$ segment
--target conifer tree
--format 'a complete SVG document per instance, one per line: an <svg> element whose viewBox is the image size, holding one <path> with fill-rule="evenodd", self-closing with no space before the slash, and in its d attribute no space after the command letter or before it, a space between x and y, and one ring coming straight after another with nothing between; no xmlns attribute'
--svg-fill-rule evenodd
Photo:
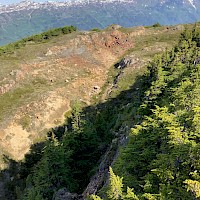
<svg viewBox="0 0 200 200"><path fill-rule="evenodd" d="M200 182L198 181L190 180L188 179L183 182L186 184L187 184L187 190L192 192L195 197L198 198L200 197Z"/></svg>
<svg viewBox="0 0 200 200"><path fill-rule="evenodd" d="M139 200L139 198L134 194L133 189L132 189L128 187L127 188L127 193L128 194L124 195L123 199L126 200Z"/></svg>
<svg viewBox="0 0 200 200"><path fill-rule="evenodd" d="M123 185L122 180L123 178L118 177L120 176L115 175L111 167L109 167L109 172L110 176L109 179L109 183L106 194L106 198L104 199L115 200L139 200L139 199L134 193L132 188L127 187L127 191L125 194L123 191ZM91 195L90 194L89 199L96 200L101 200L101 198L99 196L95 195Z"/></svg>
<svg viewBox="0 0 200 200"><path fill-rule="evenodd" d="M123 178L118 177L120 176L115 175L111 167L109 169L110 178L109 181L109 185L107 193L108 198L112 200L117 200L122 198L122 194L123 194L122 190L123 186L122 180Z"/></svg>

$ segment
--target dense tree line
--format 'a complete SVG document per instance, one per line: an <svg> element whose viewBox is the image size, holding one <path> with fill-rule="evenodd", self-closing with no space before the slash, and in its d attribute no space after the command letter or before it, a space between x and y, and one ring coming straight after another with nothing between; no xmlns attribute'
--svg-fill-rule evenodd
<svg viewBox="0 0 200 200"><path fill-rule="evenodd" d="M29 42L40 43L45 42L54 37L71 33L78 30L77 29L77 28L73 26L66 26L64 27L52 29L49 30L40 34L34 35L23 39L7 45L0 47L0 55L11 53L13 53L15 50L20 48L26 45L28 41Z"/></svg>
<svg viewBox="0 0 200 200"><path fill-rule="evenodd" d="M196 199L200 198L200 118L200 32L199 28L195 25L192 31L187 29L181 34L179 44L173 49L155 57L148 67L148 71L146 76L148 81L152 80L151 86L145 93L144 101L139 110L138 114L142 116L142 120L135 126L131 129L129 142L127 146L122 150L118 159L114 166L115 172L124 178L124 184L134 189L139 199L179 199L183 200ZM117 199L115 198L107 198L110 199Z"/></svg>

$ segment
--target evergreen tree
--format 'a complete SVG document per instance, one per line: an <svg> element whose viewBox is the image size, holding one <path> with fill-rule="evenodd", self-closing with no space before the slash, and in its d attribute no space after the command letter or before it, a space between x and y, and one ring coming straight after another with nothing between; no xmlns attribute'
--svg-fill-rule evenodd
<svg viewBox="0 0 200 200"><path fill-rule="evenodd" d="M108 198L112 200L116 200L121 199L123 195L121 194L123 193L122 189L123 187L122 178L118 177L120 176L115 175L111 167L109 169L110 178L109 181L109 185L107 193Z"/></svg>

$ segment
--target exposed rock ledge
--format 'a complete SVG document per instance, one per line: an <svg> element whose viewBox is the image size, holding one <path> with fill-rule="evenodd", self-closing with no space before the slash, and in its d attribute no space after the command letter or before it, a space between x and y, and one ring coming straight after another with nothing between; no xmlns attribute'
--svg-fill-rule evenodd
<svg viewBox="0 0 200 200"><path fill-rule="evenodd" d="M86 200L88 195L95 194L97 193L99 189L108 184L109 172L109 166L112 166L113 163L117 157L120 147L126 145L128 140L127 136L128 130L129 132L129 127L125 126L127 127L122 127L116 135L116 138L114 139L104 155L101 160L97 171L95 175L90 179L90 181L85 190L81 195L73 193L71 193L65 188L60 189L55 195L54 194L53 200Z"/></svg>

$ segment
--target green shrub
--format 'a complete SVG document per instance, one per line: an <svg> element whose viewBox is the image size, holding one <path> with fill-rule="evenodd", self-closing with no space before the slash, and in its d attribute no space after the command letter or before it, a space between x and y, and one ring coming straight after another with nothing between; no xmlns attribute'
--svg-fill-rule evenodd
<svg viewBox="0 0 200 200"><path fill-rule="evenodd" d="M26 45L27 41L28 42L40 43L45 42L54 37L56 37L62 35L71 33L78 30L77 29L77 28L73 26L64 26L66 27L51 29L49 30L40 34L37 34L23 39L13 43L9 44L5 46L0 47L0 55L8 53L13 53L15 50L20 48Z"/></svg>
<svg viewBox="0 0 200 200"><path fill-rule="evenodd" d="M97 28L93 28L92 30L91 28L91 31L100 32L101 30Z"/></svg>
<svg viewBox="0 0 200 200"><path fill-rule="evenodd" d="M151 26L155 28L157 27L159 27L163 26L159 23L156 23Z"/></svg>

